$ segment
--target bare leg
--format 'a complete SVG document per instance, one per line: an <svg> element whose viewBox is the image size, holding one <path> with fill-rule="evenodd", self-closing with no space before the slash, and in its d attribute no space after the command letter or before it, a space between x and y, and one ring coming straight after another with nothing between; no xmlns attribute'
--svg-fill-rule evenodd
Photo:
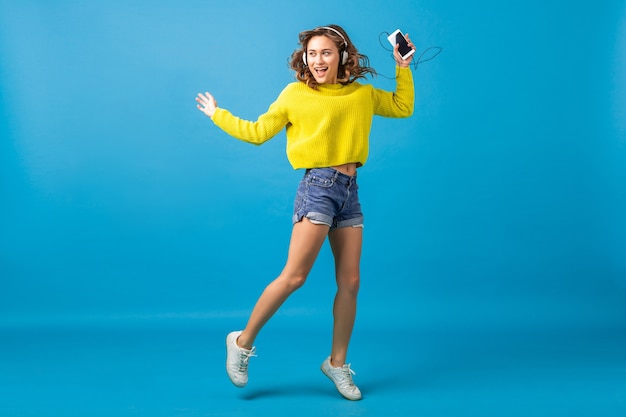
<svg viewBox="0 0 626 417"><path fill-rule="evenodd" d="M286 265L280 275L266 287L258 300L244 329L237 342L240 347L250 349L260 330L292 293L303 285L309 273L327 235L329 230L329 226L314 224L305 218L300 222L295 224L293 228Z"/></svg>
<svg viewBox="0 0 626 417"><path fill-rule="evenodd" d="M329 239L335 260L337 291L333 308L334 321L331 360L332 366L339 367L345 364L349 342L351 337L356 315L357 296L360 283L360 260L362 244L362 228L345 227L331 231L329 235Z"/></svg>

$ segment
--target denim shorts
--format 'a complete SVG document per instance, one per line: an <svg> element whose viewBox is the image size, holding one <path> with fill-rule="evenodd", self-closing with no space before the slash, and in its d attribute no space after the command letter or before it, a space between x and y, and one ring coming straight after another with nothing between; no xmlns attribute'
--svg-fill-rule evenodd
<svg viewBox="0 0 626 417"><path fill-rule="evenodd" d="M298 187L294 204L293 224L298 223L305 217L314 223L327 225L332 229L346 227L363 227L363 216L358 197L358 186L356 180L356 175L350 176L330 168L307 169Z"/></svg>

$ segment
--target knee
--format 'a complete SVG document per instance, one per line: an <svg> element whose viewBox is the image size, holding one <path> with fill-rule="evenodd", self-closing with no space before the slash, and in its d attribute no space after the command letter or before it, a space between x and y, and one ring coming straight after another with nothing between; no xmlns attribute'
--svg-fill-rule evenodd
<svg viewBox="0 0 626 417"><path fill-rule="evenodd" d="M287 287L289 292L293 292L302 287L306 281L307 277L306 275L299 274L295 274L297 275L283 276L283 281L284 283Z"/></svg>
<svg viewBox="0 0 626 417"><path fill-rule="evenodd" d="M338 281L338 290L349 294L355 296L357 295L360 287L360 277L357 273L357 275L353 275L341 277Z"/></svg>

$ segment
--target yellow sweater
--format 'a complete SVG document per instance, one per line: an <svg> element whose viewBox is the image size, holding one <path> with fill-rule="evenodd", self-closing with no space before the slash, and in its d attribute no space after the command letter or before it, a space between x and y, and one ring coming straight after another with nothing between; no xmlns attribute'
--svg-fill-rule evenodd
<svg viewBox="0 0 626 417"><path fill-rule="evenodd" d="M414 103L414 89L411 69L397 67L396 93L389 92L356 82L347 85L337 84L322 84L315 91L302 82L294 82L287 85L265 114L261 115L255 122L244 120L233 115L225 109L217 108L212 118L213 122L231 136L247 142L259 145L272 138L285 127L287 140L286 151L288 159L294 169L329 167L354 162L361 166L367 161L369 135L374 114L389 117L407 117L412 114Z"/></svg>

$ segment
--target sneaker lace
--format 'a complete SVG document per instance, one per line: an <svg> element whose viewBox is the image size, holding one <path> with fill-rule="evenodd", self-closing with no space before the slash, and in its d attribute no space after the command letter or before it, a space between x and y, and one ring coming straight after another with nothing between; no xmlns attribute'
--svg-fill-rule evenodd
<svg viewBox="0 0 626 417"><path fill-rule="evenodd" d="M255 347L253 347L250 350L240 349L240 354L238 363L239 371L240 372L246 372L247 370L250 357L256 357L255 352Z"/></svg>
<svg viewBox="0 0 626 417"><path fill-rule="evenodd" d="M356 386L355 385L352 378L352 375L356 375L355 371L351 369L351 364L346 364L340 368L340 379L339 383L343 386L352 387Z"/></svg>

